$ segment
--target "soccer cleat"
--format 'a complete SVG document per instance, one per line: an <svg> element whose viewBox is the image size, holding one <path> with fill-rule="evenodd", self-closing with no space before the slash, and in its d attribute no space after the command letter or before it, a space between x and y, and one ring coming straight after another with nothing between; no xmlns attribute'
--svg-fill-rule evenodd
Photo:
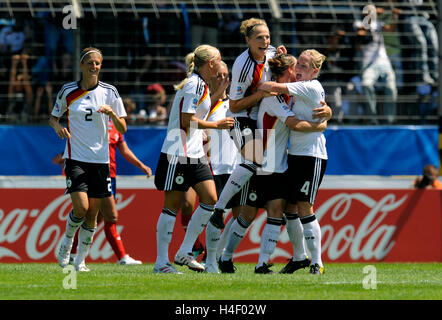
<svg viewBox="0 0 442 320"><path fill-rule="evenodd" d="M185 265L190 269L194 271L201 272L205 270L204 266L197 262L192 254L193 253L182 254L184 253L177 252L174 259L174 263L181 266Z"/></svg>
<svg viewBox="0 0 442 320"><path fill-rule="evenodd" d="M179 274L183 274L183 273L176 270L170 263L166 263L165 265L160 266L156 264L154 266L154 273L166 273Z"/></svg>
<svg viewBox="0 0 442 320"><path fill-rule="evenodd" d="M79 272L89 272L90 270L86 265L84 261L82 261L79 265L75 265L75 270Z"/></svg>
<svg viewBox="0 0 442 320"><path fill-rule="evenodd" d="M221 273L234 273L236 269L237 268L233 265L233 261L230 259L231 260L224 261L220 258L218 261L219 271L220 269Z"/></svg>
<svg viewBox="0 0 442 320"><path fill-rule="evenodd" d="M206 273L210 273L219 274L220 273L218 267L218 265L216 264L205 264L205 271Z"/></svg>
<svg viewBox="0 0 442 320"><path fill-rule="evenodd" d="M214 226L219 229L223 229L225 227L224 223L224 219L223 214L224 216L224 211L223 209L215 208L214 211L211 216L210 221L212 224Z"/></svg>
<svg viewBox="0 0 442 320"><path fill-rule="evenodd" d="M198 247L200 248L195 248L195 245L193 249L192 248L192 253L195 259L196 260L197 260L199 255L204 254L205 254L205 251L204 246Z"/></svg>
<svg viewBox="0 0 442 320"><path fill-rule="evenodd" d="M263 265L259 267L255 267L254 273L259 274L271 274L275 273L269 268L274 264L269 264L263 263Z"/></svg>
<svg viewBox="0 0 442 320"><path fill-rule="evenodd" d="M126 255L116 263L119 265L141 265L142 263L141 261L137 260L134 259L127 254Z"/></svg>
<svg viewBox="0 0 442 320"><path fill-rule="evenodd" d="M70 252L72 248L72 241L69 241L69 239L65 237L62 241L62 242L60 246L59 251L57 255L57 259L60 266L64 268L65 267L69 264L70 258Z"/></svg>
<svg viewBox="0 0 442 320"><path fill-rule="evenodd" d="M310 266L310 274L319 275L320 275L324 274L325 270L324 267L320 267L319 264L316 263L316 264Z"/></svg>
<svg viewBox="0 0 442 320"><path fill-rule="evenodd" d="M310 266L311 262L311 260L307 258L306 259L299 261L294 261L293 259L289 259L289 261L286 266L282 269L281 269L279 273L284 274L291 274L300 269L303 268Z"/></svg>

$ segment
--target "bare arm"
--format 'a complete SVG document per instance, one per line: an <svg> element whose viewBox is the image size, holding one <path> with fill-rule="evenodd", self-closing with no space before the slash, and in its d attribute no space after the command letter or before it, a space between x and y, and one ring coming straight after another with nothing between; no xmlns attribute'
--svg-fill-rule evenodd
<svg viewBox="0 0 442 320"><path fill-rule="evenodd" d="M68 129L62 126L59 122L59 118L52 115L50 115L49 120L49 124L54 130L60 139L68 138L69 140L71 137L71 136Z"/></svg>
<svg viewBox="0 0 442 320"><path fill-rule="evenodd" d="M197 118L194 114L188 113L182 113L182 123L183 127L188 128L190 128L192 123L196 123L198 129L228 129L232 127L234 123L234 119L232 117L228 117L217 121L208 121ZM191 126L195 127L195 125L194 124Z"/></svg>
<svg viewBox="0 0 442 320"><path fill-rule="evenodd" d="M248 108L254 105L264 98L273 95L275 95L268 92L261 90L257 90L256 92L251 95L238 100L234 100L230 99L229 102L229 107L231 112L236 113Z"/></svg>
<svg viewBox="0 0 442 320"><path fill-rule="evenodd" d="M288 88L287 87L285 83L279 83L271 81L267 81L259 85L259 90L262 90L271 93L271 92L275 93L284 94L289 94Z"/></svg>
<svg viewBox="0 0 442 320"><path fill-rule="evenodd" d="M299 119L293 116L289 116L291 117L287 117L285 124L286 124L288 128L295 131L304 132L322 132L326 130L327 126L327 121L319 122L312 122L303 120L299 120Z"/></svg>
<svg viewBox="0 0 442 320"><path fill-rule="evenodd" d="M102 105L97 112L105 113L107 115L111 117L117 131L123 134L127 132L127 127L126 123L125 118L121 117L118 117L113 110L109 105Z"/></svg>
<svg viewBox="0 0 442 320"><path fill-rule="evenodd" d="M332 109L327 105L325 101L322 101L320 102L322 106L317 108L313 109L313 119L319 118L323 118L328 121L329 120L331 119L332 115Z"/></svg>
<svg viewBox="0 0 442 320"><path fill-rule="evenodd" d="M118 144L118 147L122 156L131 164L137 167L149 178L152 174L151 168L145 165L139 160L128 146L126 142L124 140L122 143Z"/></svg>

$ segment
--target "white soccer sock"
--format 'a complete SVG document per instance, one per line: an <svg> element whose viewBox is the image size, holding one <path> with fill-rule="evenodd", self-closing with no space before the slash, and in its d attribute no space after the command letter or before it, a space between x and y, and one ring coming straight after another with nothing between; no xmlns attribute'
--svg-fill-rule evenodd
<svg viewBox="0 0 442 320"><path fill-rule="evenodd" d="M307 254L305 249L303 227L301 222L297 214L293 214L285 213L286 219L286 229L293 247L293 257L295 261L299 261L303 260L307 258Z"/></svg>
<svg viewBox="0 0 442 320"><path fill-rule="evenodd" d="M83 224L85 217L81 218L77 218L73 213L73 211L72 209L68 215L66 225L66 232L65 234L67 238L71 239L72 242L75 234L79 227Z"/></svg>
<svg viewBox="0 0 442 320"><path fill-rule="evenodd" d="M217 264L216 255L220 238L221 234L221 229L214 227L210 221L207 225L206 230L206 254L207 252L206 260L206 264Z"/></svg>
<svg viewBox="0 0 442 320"><path fill-rule="evenodd" d="M158 219L156 231L157 253L156 264L161 265L165 265L163 264L169 263L169 257L168 253L169 247L172 237L177 213L164 207Z"/></svg>
<svg viewBox="0 0 442 320"><path fill-rule="evenodd" d="M323 266L321 256L321 231L319 223L314 214L300 219L304 229L304 235L306 242L308 248L312 256L312 264L318 264L322 267Z"/></svg>
<svg viewBox="0 0 442 320"><path fill-rule="evenodd" d="M269 217L261 235L260 248L260 253L258 262L257 267L261 266L265 263L267 264L270 257L273 253L276 247L280 234L282 223L282 219L274 218Z"/></svg>
<svg viewBox="0 0 442 320"><path fill-rule="evenodd" d="M96 228L90 228L88 227L84 224L82 224L79 230L78 235L78 239L77 254L74 261L74 265L77 266L82 262L83 262L88 254L90 248L93 240L93 238Z"/></svg>
<svg viewBox="0 0 442 320"><path fill-rule="evenodd" d="M221 261L225 261L233 259L233 254L236 249L242 240L249 226L250 225L246 222L239 216L238 218L233 221L229 234L227 236L227 241L224 252L221 257Z"/></svg>
<svg viewBox="0 0 442 320"><path fill-rule="evenodd" d="M216 259L218 261L222 254L226 245L227 241L227 237L230 231L231 226L235 219L232 217L225 225L224 229L220 237L220 239L218 245L216 256L217 256Z"/></svg>
<svg viewBox="0 0 442 320"><path fill-rule="evenodd" d="M237 165L231 174L223 189L215 206L217 208L225 209L227 205L230 200L236 193L240 191L243 186L247 183L254 174L256 174L256 165L252 164L241 164Z"/></svg>
<svg viewBox="0 0 442 320"><path fill-rule="evenodd" d="M184 239L178 251L184 253L191 253L194 244L199 235L205 228L213 212L213 206L202 203L200 204L193 214L189 222L185 235Z"/></svg>

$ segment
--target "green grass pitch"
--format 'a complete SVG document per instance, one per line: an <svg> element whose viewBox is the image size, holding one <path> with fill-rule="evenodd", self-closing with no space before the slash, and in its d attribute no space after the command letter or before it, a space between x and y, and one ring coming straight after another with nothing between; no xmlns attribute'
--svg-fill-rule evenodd
<svg viewBox="0 0 442 320"><path fill-rule="evenodd" d="M121 266L114 264L105 264L91 263L87 265L92 271L88 273L63 273L63 269L56 264L5 264L0 265L0 300L176 300L340 300L438 300L442 299L442 263L353 263L349 264L335 263L325 264L325 274L321 276L310 275L307 269L299 270L291 275L276 274L268 275L258 275L253 272L254 264L236 263L237 270L235 274L208 274L192 272L185 267L176 267L185 274L180 275L166 274L153 274L153 264L146 264L139 266ZM284 264L275 264L271 269L278 272ZM364 268L368 265L374 266L369 273L364 273ZM76 289L68 289L76 284Z"/></svg>

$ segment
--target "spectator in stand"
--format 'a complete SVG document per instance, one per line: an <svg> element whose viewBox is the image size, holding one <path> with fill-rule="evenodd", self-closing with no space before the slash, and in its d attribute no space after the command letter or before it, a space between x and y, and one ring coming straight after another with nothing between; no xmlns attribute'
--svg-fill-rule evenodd
<svg viewBox="0 0 442 320"><path fill-rule="evenodd" d="M50 66L46 57L42 55L37 61L35 65L32 70L32 74L33 84L35 88L35 98L33 110L33 115L32 119L34 122L38 122L41 116L46 115L44 118L46 119L48 114L51 112L53 105L53 99L52 94L53 88L50 80L51 76L51 72ZM42 101L46 101L47 103L46 107L40 110ZM44 100L44 93L46 93L46 100Z"/></svg>
<svg viewBox="0 0 442 320"><path fill-rule="evenodd" d="M431 23L429 14L424 7L425 4L423 0L401 0L402 4L402 13L400 17L401 21L400 26L405 37L401 37L403 41L403 45L412 49L404 51L403 58L413 58L405 66L407 70L414 71L413 78L417 77L417 82L433 85L438 81L438 55L439 45L437 32L435 26Z"/></svg>
<svg viewBox="0 0 442 320"><path fill-rule="evenodd" d="M364 99L365 113L370 116L373 124L377 124L378 122L375 117L381 112L378 108L375 85L382 83L384 87L384 95L383 114L391 125L395 120L397 94L396 77L392 66L386 51L382 31L390 29L392 25L385 25L372 17L377 14L375 5L367 5L364 9L365 18L361 21L356 21L354 25L357 32L357 49L361 57L362 63L361 70L362 86ZM394 15L394 25L398 15ZM370 20L367 16L370 15Z"/></svg>
<svg viewBox="0 0 442 320"><path fill-rule="evenodd" d="M438 170L435 165L429 164L425 166L424 165L422 176L418 177L414 182L414 187L420 189L442 189L442 183L438 179Z"/></svg>
<svg viewBox="0 0 442 320"><path fill-rule="evenodd" d="M331 28L333 34L328 38L326 43L327 47L323 54L327 57L327 62L324 68L324 72L321 77L321 81L323 82L326 95L330 101L334 113L338 118L338 122L342 123L344 114L349 112L350 94L353 93L352 89L353 85L351 82L353 76L355 76L354 71L356 69L354 59L355 55L355 51L353 43L353 38L350 33L346 32L344 25L333 25Z"/></svg>
<svg viewBox="0 0 442 320"><path fill-rule="evenodd" d="M6 52L10 60L9 80L8 91L8 105L7 114L10 115L17 113L21 113L21 120L26 122L28 118L32 102L33 96L32 87L30 81L30 75L28 67L29 51L25 46L25 41L27 37L27 27L24 19L17 19L14 25L3 29L1 35L0 43L2 43Z"/></svg>
<svg viewBox="0 0 442 320"><path fill-rule="evenodd" d="M165 106L166 98L167 98L165 89L161 84L155 83L147 87L147 112L148 122L159 125L167 125L167 109Z"/></svg>

